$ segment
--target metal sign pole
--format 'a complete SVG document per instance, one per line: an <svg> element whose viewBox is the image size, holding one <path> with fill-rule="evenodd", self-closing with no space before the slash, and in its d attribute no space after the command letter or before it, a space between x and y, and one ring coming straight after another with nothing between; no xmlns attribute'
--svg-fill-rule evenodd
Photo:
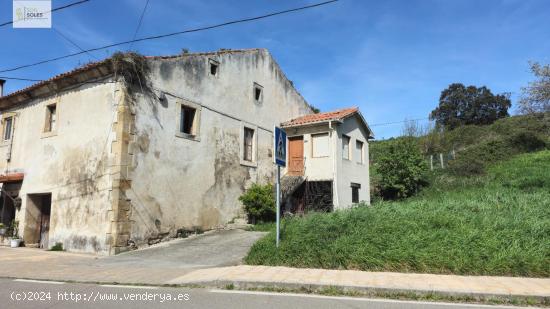
<svg viewBox="0 0 550 309"><path fill-rule="evenodd" d="M276 247L279 247L280 233L280 165L277 165L277 173L276 194L276 212L277 210L276 217Z"/></svg>
<svg viewBox="0 0 550 309"><path fill-rule="evenodd" d="M278 127L274 125L274 162L277 166L276 193L276 247L279 248L280 238L280 218L281 208L280 201L281 197L280 178L281 178L280 173L281 166L286 167L287 141L287 136L285 131Z"/></svg>

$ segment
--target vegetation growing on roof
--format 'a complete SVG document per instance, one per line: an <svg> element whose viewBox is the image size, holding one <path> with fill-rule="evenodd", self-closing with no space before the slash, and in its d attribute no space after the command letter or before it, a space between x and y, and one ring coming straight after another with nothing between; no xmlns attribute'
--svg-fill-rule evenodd
<svg viewBox="0 0 550 309"><path fill-rule="evenodd" d="M311 109L313 112L313 113L317 114L320 113L320 109L311 104L308 104Z"/></svg>
<svg viewBox="0 0 550 309"><path fill-rule="evenodd" d="M134 94L137 89L143 93L152 93L152 89L150 84L148 81L147 76L150 72L150 68L148 64L147 60L144 56L134 52L115 52L112 56L109 60L110 60L114 72L116 76L122 78L125 83L128 87L129 94Z"/></svg>

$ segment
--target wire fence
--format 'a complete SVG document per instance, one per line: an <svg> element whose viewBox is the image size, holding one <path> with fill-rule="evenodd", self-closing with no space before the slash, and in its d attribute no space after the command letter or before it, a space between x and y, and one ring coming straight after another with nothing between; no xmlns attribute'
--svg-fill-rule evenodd
<svg viewBox="0 0 550 309"><path fill-rule="evenodd" d="M452 151L444 153L440 153L428 155L426 158L429 166L432 171L436 169L445 169L447 168L450 161L456 159L456 151L453 149Z"/></svg>

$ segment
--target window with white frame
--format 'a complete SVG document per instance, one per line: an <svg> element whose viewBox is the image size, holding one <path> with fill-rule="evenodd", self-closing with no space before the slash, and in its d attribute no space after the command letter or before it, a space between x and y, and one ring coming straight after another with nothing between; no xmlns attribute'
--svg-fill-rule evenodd
<svg viewBox="0 0 550 309"><path fill-rule="evenodd" d="M342 135L342 158L348 160L350 159L350 137L346 135Z"/></svg>
<svg viewBox="0 0 550 309"><path fill-rule="evenodd" d="M364 162L364 144L362 141L356 140L355 155L357 162L363 164Z"/></svg>
<svg viewBox="0 0 550 309"><path fill-rule="evenodd" d="M177 108L178 117L177 123L176 136L197 141L200 141L199 135L200 131L200 123L201 107L199 104L188 101L180 100L182 101L178 101Z"/></svg>
<svg viewBox="0 0 550 309"><path fill-rule="evenodd" d="M328 133L324 133L320 134L312 134L312 157L317 157L315 158L324 157L328 157L329 155L329 137Z"/></svg>
<svg viewBox="0 0 550 309"><path fill-rule="evenodd" d="M250 123L245 122L241 122L240 127L240 147L239 158L240 164L245 166L252 167L258 167L258 140L259 136L258 126Z"/></svg>
<svg viewBox="0 0 550 309"><path fill-rule="evenodd" d="M210 75L214 76L218 76L219 72L219 68L220 64L219 62L213 59L209 59L209 69Z"/></svg>
<svg viewBox="0 0 550 309"><path fill-rule="evenodd" d="M181 105L180 120L180 132L186 134L191 135L195 135L194 133L194 129L196 110L195 108L189 106Z"/></svg>
<svg viewBox="0 0 550 309"><path fill-rule="evenodd" d="M13 121L13 117L10 116L3 119L3 140L5 141L10 140L12 135Z"/></svg>
<svg viewBox="0 0 550 309"><path fill-rule="evenodd" d="M263 101L263 87L257 83L254 83L253 86L253 93L254 101L257 103L262 103Z"/></svg>
<svg viewBox="0 0 550 309"><path fill-rule="evenodd" d="M355 183L351 183L352 197L352 203L359 203L360 199L359 192L360 192L361 184Z"/></svg>
<svg viewBox="0 0 550 309"><path fill-rule="evenodd" d="M254 162L254 150L255 130L253 129L248 127L244 127L243 136L243 160L249 162Z"/></svg>
<svg viewBox="0 0 550 309"><path fill-rule="evenodd" d="M57 118L57 113L56 104L51 104L47 106L46 111L46 116L44 128L44 132L53 132L56 130Z"/></svg>

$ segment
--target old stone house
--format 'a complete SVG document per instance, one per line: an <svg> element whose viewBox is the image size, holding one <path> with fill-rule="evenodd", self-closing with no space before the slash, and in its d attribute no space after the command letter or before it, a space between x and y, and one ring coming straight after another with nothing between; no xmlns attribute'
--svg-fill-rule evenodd
<svg viewBox="0 0 550 309"><path fill-rule="evenodd" d="M114 254L161 237L175 236L178 230L198 227L205 229L216 228L244 215L238 198L251 183L274 182L273 147L273 126L283 124L289 134L290 168L284 172L286 179L295 179L286 192L287 203L304 207L302 195L318 182L325 196L334 207L344 207L360 200L369 201L368 158L368 142L371 132L357 109L348 109L332 113L312 115L311 107L294 88L266 49L224 50L206 53L187 53L166 57L144 57L133 54L117 54L109 59L92 63L0 98L2 133L0 144L0 181L2 185L0 220L6 224L15 219L19 222L19 232L26 244L47 248L60 241L66 250Z"/></svg>

